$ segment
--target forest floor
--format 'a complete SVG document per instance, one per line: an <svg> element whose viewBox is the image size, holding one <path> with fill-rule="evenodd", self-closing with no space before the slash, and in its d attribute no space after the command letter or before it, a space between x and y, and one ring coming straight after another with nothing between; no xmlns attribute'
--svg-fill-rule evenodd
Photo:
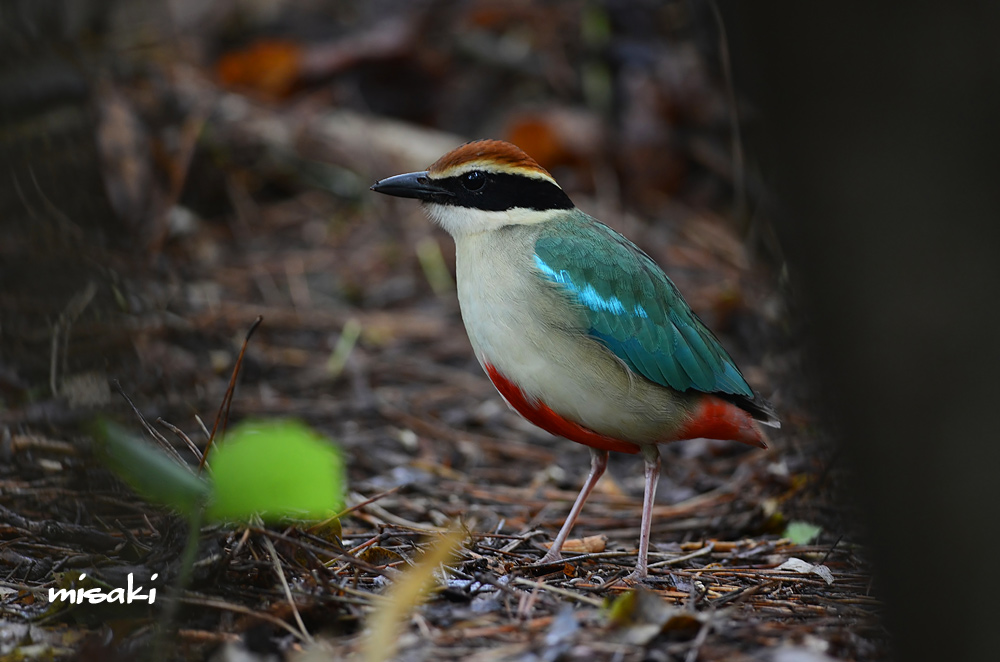
<svg viewBox="0 0 1000 662"><path fill-rule="evenodd" d="M381 596L445 531L462 531L460 547L437 574L436 591L404 616L394 660L889 660L888 640L838 454L821 427L787 294L779 284L780 261L765 258L717 205L657 198L654 213L622 203L624 193L596 186L573 196L579 206L623 232L657 260L734 355L751 384L774 403L783 421L764 451L701 439L666 446L653 521L650 579L638 588L624 580L635 561L642 495L641 459L616 454L572 534L582 550L551 566L534 567L563 520L589 467L586 449L537 430L506 407L472 355L454 293L452 240L430 224L413 201L387 199L366 190L375 179L424 167L461 138L371 113L332 109L323 94L276 100L227 88L178 63L153 84L102 91L103 110L152 115L148 108L174 104L181 120L159 119L174 132L158 167L179 172L137 232L142 249L119 252L107 268L120 274L126 313L56 325L50 371L59 396L10 397L0 415L0 606L0 659L130 660L163 643L157 628L170 631L168 658L236 660L236 648L263 659L362 659L366 628L385 603ZM183 518L140 500L96 459L84 423L100 411L140 435L144 420L174 442L189 463L198 461L161 420L185 431L201 447L221 405L246 332L260 315L262 322L248 343L230 412L231 419L301 418L340 448L347 464L348 506L339 535L302 526L204 527L191 580L171 615L162 596L154 606L49 603L49 588L76 587L80 572L112 588L134 575L166 597L178 575L187 531ZM608 173L596 158L569 167L585 181ZM78 371L73 356L112 357ZM137 144L126 124L119 125L119 144Z"/></svg>

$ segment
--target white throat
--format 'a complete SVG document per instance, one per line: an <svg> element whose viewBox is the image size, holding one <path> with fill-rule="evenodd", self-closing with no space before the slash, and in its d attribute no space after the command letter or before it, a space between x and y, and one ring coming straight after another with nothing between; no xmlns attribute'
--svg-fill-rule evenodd
<svg viewBox="0 0 1000 662"><path fill-rule="evenodd" d="M425 203L424 207L430 218L454 237L468 236L513 225L528 225L545 222L569 211L565 209L539 210L518 207L502 211L486 211L473 208L432 203Z"/></svg>

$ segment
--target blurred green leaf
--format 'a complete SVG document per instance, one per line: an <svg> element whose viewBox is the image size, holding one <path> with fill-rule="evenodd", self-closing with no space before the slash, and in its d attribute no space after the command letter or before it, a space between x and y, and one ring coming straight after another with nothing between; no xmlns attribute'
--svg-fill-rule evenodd
<svg viewBox="0 0 1000 662"><path fill-rule="evenodd" d="M311 519L323 518L342 509L345 479L343 463L338 450L327 440L299 420L279 420L275 421L246 421L231 431L224 443L216 447L209 458L212 470L213 498L208 510L208 518L216 520L245 520L255 513L270 521L290 516Z"/></svg>
<svg viewBox="0 0 1000 662"><path fill-rule="evenodd" d="M206 482L158 448L109 421L99 420L95 426L95 439L104 463L138 493L150 501L169 506L182 513L189 515L201 508L208 496L210 488Z"/></svg>
<svg viewBox="0 0 1000 662"><path fill-rule="evenodd" d="M635 611L638 597L638 592L634 590L629 590L614 598L609 597L605 598L606 610L609 623L613 627L621 627L630 625L633 620L633 615Z"/></svg>
<svg viewBox="0 0 1000 662"><path fill-rule="evenodd" d="M802 521L793 521L788 524L781 537L788 538L793 544L800 545L805 545L811 543L822 531L821 527Z"/></svg>
<svg viewBox="0 0 1000 662"><path fill-rule="evenodd" d="M341 374L362 332L362 326L360 322L357 318L351 317L344 325L339 338L330 357L327 362L327 372L332 377L336 377Z"/></svg>
<svg viewBox="0 0 1000 662"><path fill-rule="evenodd" d="M696 636L702 625L700 618L697 614L689 613L683 608L668 603L655 592L644 589L633 589L613 599L605 599L605 609L610 629L615 632L614 637L617 641L643 647L663 632L669 632L672 636L685 639L690 639Z"/></svg>

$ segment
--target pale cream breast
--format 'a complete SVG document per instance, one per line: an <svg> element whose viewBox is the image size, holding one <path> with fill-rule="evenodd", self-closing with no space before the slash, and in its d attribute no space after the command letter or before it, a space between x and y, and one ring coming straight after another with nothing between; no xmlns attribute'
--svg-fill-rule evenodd
<svg viewBox="0 0 1000 662"><path fill-rule="evenodd" d="M634 375L612 352L585 334L585 317L557 286L539 278L532 259L538 228L530 226L509 226L494 231L456 236L458 292L464 323L480 364L490 363L529 396L539 399L561 416L606 435L639 443L652 443L668 437L689 406L688 398Z"/></svg>

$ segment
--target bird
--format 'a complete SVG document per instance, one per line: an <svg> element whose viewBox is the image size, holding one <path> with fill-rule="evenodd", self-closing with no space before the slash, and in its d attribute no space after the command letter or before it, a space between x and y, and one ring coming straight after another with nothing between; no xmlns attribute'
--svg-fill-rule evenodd
<svg viewBox="0 0 1000 662"><path fill-rule="evenodd" d="M371 191L421 201L426 214L454 238L456 249L456 283L462 318L476 357L498 392L513 410L544 431L590 447L591 469L565 521L539 565L561 560L561 551L586 500L607 468L609 451L642 455L644 463L644 493L637 562L627 580L646 580L654 496L660 472L659 444L697 438L730 440L766 449L764 426L781 427L773 407L754 392L719 340L691 309L675 285L653 259L618 232L578 209L552 176L522 149L503 140L486 139L469 142L443 155L426 170L392 176L375 182Z"/></svg>

